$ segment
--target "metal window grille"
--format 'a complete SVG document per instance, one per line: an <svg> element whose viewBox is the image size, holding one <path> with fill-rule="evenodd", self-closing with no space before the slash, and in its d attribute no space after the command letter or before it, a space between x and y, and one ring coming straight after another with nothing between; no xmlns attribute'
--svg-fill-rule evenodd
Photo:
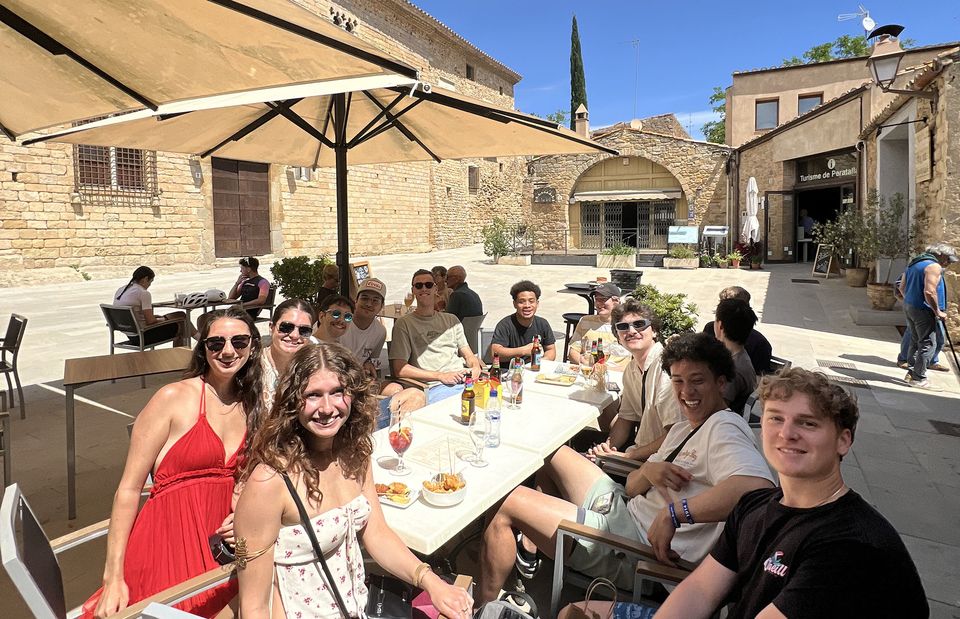
<svg viewBox="0 0 960 619"><path fill-rule="evenodd" d="M480 170L478 166L468 166L468 190L470 194L474 194L478 193L480 184Z"/></svg>

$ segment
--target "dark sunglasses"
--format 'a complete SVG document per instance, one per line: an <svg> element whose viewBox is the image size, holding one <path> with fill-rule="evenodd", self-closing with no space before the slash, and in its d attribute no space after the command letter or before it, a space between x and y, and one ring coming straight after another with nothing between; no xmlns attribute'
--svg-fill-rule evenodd
<svg viewBox="0 0 960 619"><path fill-rule="evenodd" d="M642 331L651 326L651 321L647 319L641 319L630 322L619 322L615 324L616 331L627 332L631 326L638 332Z"/></svg>
<svg viewBox="0 0 960 619"><path fill-rule="evenodd" d="M344 321L348 323L352 322L353 318L353 314L350 312L343 312L339 310L333 310L328 313L334 320L338 320L342 316Z"/></svg>
<svg viewBox="0 0 960 619"><path fill-rule="evenodd" d="M204 338L203 342L207 350L211 352L219 352L223 350L226 344L227 339L221 335ZM237 351L245 349L249 346L252 339L250 335L233 335L230 339L231 346Z"/></svg>
<svg viewBox="0 0 960 619"><path fill-rule="evenodd" d="M290 335L296 328L301 338L306 338L310 336L313 330L311 326L296 325L290 322L280 322L277 327L279 333Z"/></svg>
<svg viewBox="0 0 960 619"><path fill-rule="evenodd" d="M428 282L417 282L413 284L413 287L418 290L425 288L429 290L433 288L435 284L432 280Z"/></svg>

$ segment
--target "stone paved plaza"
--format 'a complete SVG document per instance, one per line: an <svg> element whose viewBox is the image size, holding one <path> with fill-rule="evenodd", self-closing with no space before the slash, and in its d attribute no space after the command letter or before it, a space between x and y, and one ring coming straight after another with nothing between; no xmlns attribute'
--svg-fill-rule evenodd
<svg viewBox="0 0 960 619"><path fill-rule="evenodd" d="M934 618L960 618L960 437L939 434L929 420L960 424L960 389L955 366L949 374L932 372L932 381L945 390L940 393L917 392L902 384L903 372L893 364L900 340L893 327L863 327L852 323L850 307L868 307L865 290L849 288L836 278L816 283L793 283L791 279L809 279L809 269L800 265L771 266L759 271L718 269L685 271L645 269L642 281L667 291L684 291L700 309L699 325L711 319L719 289L736 283L750 290L761 323L758 328L772 341L774 353L808 369L822 366L823 372L860 383L852 388L861 403L861 419L852 453L843 464L845 480L883 513L900 532L921 573ZM98 304L108 302L125 280L114 279L3 290L0 315L17 312L29 318L20 364L26 393L27 419L21 421L17 409L11 412L14 474L51 538L109 516L112 495L118 483L128 443L126 427L159 384L176 379L172 374L150 380L145 391L136 380L94 385L78 391L77 426L79 518L67 523L63 379L63 359L108 353L108 336ZM483 327L491 330L500 318L513 311L507 289L518 279L531 278L544 289L540 312L562 335L562 312L586 310L586 302L575 296L553 294L565 284L610 274L594 268L567 266L492 266L477 246L462 249L369 258L375 276L388 283L388 302L401 300L415 268L459 264L466 266L470 286L482 296L488 315ZM68 605L76 605L98 586L102 570L104 543L63 555ZM156 302L177 292L230 288L238 273L233 267L173 274L159 270L151 291ZM3 617L27 617L27 612L4 574L0 579ZM260 270L269 279L269 264Z"/></svg>

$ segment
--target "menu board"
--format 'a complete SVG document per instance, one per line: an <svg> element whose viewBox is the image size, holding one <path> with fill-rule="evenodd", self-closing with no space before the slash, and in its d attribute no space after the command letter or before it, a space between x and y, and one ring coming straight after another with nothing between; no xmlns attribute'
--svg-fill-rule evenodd
<svg viewBox="0 0 960 619"><path fill-rule="evenodd" d="M833 260L832 245L822 244L818 244L817 251L813 266L812 273L813 276L823 276L828 279L833 267Z"/></svg>

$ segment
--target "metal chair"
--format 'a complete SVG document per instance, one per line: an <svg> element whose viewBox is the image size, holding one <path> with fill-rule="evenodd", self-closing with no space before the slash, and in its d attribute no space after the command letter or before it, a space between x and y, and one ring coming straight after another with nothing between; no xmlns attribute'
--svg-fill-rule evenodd
<svg viewBox="0 0 960 619"><path fill-rule="evenodd" d="M20 406L21 419L25 419L25 404L22 387L17 368L18 356L28 318L18 314L11 314L6 333L0 341L0 373L6 374L6 381L9 389L10 407L16 406L13 394L13 383L11 379L11 373L16 385ZM7 352L11 355L8 361Z"/></svg>
<svg viewBox="0 0 960 619"><path fill-rule="evenodd" d="M48 538L17 484L6 487L0 510L0 554L4 568L34 617L41 619L64 619L78 616L81 609L67 610L65 599L62 574L57 555L67 550L107 534L110 521L105 520L53 540ZM112 615L110 619L128 619L141 616L144 608L153 603L173 605L235 577L235 570L231 566L216 568L161 592Z"/></svg>
<svg viewBox="0 0 960 619"><path fill-rule="evenodd" d="M562 314L565 324L565 339L563 355L563 359L565 362L568 358L568 354L570 343L570 339L575 331L580 319L587 315L583 313L571 312Z"/></svg>
<svg viewBox="0 0 960 619"><path fill-rule="evenodd" d="M143 352L148 349L153 349L162 344L173 343L178 339L178 334L156 342L145 344L146 335L153 329L165 326L172 323L160 322L144 327L138 321L132 307L106 304L99 304L110 332L110 355L115 354L115 349L119 348ZM128 341L117 343L115 337L115 331L127 336ZM145 377L141 377L141 387L146 388Z"/></svg>
<svg viewBox="0 0 960 619"><path fill-rule="evenodd" d="M0 455L3 459L3 467L4 485L10 485L12 481L11 438L11 434L10 430L11 426L9 413L6 406L6 395L4 391L0 391Z"/></svg>
<svg viewBox="0 0 960 619"><path fill-rule="evenodd" d="M473 352L477 355L481 355L483 352L480 348L479 334L480 328L487 315L485 312L482 316L474 316L464 317L461 322L467 342Z"/></svg>
<svg viewBox="0 0 960 619"><path fill-rule="evenodd" d="M255 323L266 322L270 322L275 306L275 301L277 289L277 285L273 282L269 287L268 295L264 303L259 305L242 305L244 310L248 310L267 309L266 313L261 312L260 315L253 319Z"/></svg>

